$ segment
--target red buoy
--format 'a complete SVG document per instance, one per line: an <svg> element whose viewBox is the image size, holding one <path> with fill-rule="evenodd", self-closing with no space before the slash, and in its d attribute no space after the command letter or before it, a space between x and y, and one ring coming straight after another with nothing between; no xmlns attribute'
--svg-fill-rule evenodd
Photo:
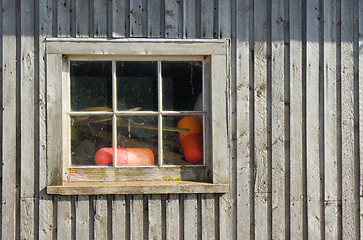
<svg viewBox="0 0 363 240"><path fill-rule="evenodd" d="M154 157L153 153L150 149L146 148L117 148L117 159L116 166L125 166L148 165L154 165ZM106 166L112 163L113 159L113 148L101 148L96 152L95 157L95 165Z"/></svg>

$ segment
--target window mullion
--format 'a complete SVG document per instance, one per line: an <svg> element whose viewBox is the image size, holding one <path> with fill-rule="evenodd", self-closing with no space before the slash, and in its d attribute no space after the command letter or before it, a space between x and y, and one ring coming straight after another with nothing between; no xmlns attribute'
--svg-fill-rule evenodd
<svg viewBox="0 0 363 240"><path fill-rule="evenodd" d="M113 112L112 119L112 135L113 155L113 165L114 167L117 166L117 121L117 117L115 113L117 110L117 96L116 91L117 87L116 74L116 62L114 61L112 61L112 108Z"/></svg>
<svg viewBox="0 0 363 240"><path fill-rule="evenodd" d="M158 160L159 166L162 166L163 164L163 148L162 137L163 139L162 133L163 135L162 128L163 124L162 123L162 108L163 110L162 103L162 81L161 66L161 62L162 61L158 60L158 113L159 111L158 118L158 156L159 162Z"/></svg>

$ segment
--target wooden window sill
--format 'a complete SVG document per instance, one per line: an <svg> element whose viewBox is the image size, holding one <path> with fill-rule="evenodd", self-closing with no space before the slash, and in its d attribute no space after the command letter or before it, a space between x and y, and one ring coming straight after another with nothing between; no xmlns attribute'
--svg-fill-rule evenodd
<svg viewBox="0 0 363 240"><path fill-rule="evenodd" d="M63 185L53 186L47 186L47 194L68 195L97 195L120 194L177 194L188 193L192 194L199 193L227 193L229 190L229 184L217 184L201 182L185 181L123 181L121 182L76 182L64 183Z"/></svg>

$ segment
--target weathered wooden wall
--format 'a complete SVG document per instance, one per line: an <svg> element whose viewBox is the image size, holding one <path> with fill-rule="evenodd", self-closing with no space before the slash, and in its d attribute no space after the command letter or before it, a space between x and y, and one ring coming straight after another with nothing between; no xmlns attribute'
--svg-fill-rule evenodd
<svg viewBox="0 0 363 240"><path fill-rule="evenodd" d="M363 0L104 0L0 0L2 8L0 21L1 69L1 161L1 191L2 198L0 228L2 239L249 239L361 239L363 234L363 58ZM137 37L164 38L230 38L232 42L232 80L230 85L229 126L230 193L225 195L199 194L172 195L136 195L59 197L46 195L47 167L46 61L44 41L46 37L132 38Z"/></svg>

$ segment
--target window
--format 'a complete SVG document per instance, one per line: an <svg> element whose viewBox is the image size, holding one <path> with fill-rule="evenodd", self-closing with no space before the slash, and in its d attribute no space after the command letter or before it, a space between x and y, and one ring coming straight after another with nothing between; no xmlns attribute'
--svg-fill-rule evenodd
<svg viewBox="0 0 363 240"><path fill-rule="evenodd" d="M81 185L89 187L82 193L89 194L97 189L97 194L118 193L221 192L227 191L228 185L226 170L228 165L227 144L227 65L228 41L222 40L195 41L175 40L166 41L148 40L91 40L47 39L48 139L48 175L49 182L48 193L67 194L82 194ZM126 191L126 185L131 189ZM146 191L145 185L149 186Z"/></svg>

